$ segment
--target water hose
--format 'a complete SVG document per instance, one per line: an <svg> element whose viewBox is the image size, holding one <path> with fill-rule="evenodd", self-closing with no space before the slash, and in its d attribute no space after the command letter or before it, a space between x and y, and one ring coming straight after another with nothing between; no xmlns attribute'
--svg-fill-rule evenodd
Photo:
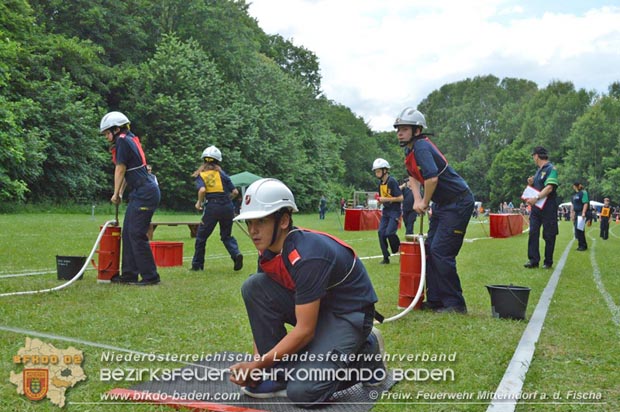
<svg viewBox="0 0 620 412"><path fill-rule="evenodd" d="M420 282L415 296L409 306L399 313L389 318L384 319L382 323L392 322L399 319L403 317L413 309L419 301L423 293L425 284L426 272L426 255L424 239L423 232L423 215L420 215L420 232L417 236L418 241L420 245L421 259Z"/></svg>
<svg viewBox="0 0 620 412"><path fill-rule="evenodd" d="M103 235L105 231L108 226L118 226L118 204L117 206L116 219L105 222L88 257L85 262L83 267L80 270L73 278L62 284L53 288L44 289L38 290L24 291L4 293L0 294L0 297L45 293L60 290L65 288L69 286L75 282L84 273L95 253Z"/></svg>

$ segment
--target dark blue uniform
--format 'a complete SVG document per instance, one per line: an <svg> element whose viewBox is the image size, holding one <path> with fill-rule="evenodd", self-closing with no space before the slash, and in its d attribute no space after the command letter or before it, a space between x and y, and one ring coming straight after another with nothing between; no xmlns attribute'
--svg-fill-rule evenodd
<svg viewBox="0 0 620 412"><path fill-rule="evenodd" d="M592 214L587 212L589 212L589 197L587 191L582 189L576 192L571 199L573 209L575 218L573 224L574 222L574 235L578 242L578 248L581 250L587 250L587 243L585 235L585 226L583 230L578 229L577 225L580 217L582 217L583 208L587 203L588 207L585 218L583 217L584 221L588 219Z"/></svg>
<svg viewBox="0 0 620 412"><path fill-rule="evenodd" d="M232 235L232 229L234 214L234 205L230 196L235 187L230 178L224 171L214 170L208 170L202 172L195 180L197 189L205 188L206 192L202 218L196 234L195 247L195 252L192 261L193 270L204 269L205 248L207 240L212 233L218 223L220 227L220 238L233 261L241 254L236 240Z"/></svg>
<svg viewBox="0 0 620 412"><path fill-rule="evenodd" d="M267 354L287 333L285 324L296 325L295 306L310 303L320 299L319 316L313 340L299 353L313 354L306 359L274 366L278 368L293 368L297 371L303 370L316 371L320 369L335 370L346 368L370 368L376 363L367 359L350 359L348 355L363 353L367 350L367 338L373 328L374 306L378 299L364 265L349 246L326 234L303 230L294 229L287 235L281 254L275 254L267 249L259 259L259 272L249 277L242 286L242 294L246 307L255 343L259 354ZM336 380L302 379L288 380L287 395L291 401L307 406L317 405L328 400L335 392L356 383ZM348 359L326 359L325 354L345 355Z"/></svg>
<svg viewBox="0 0 620 412"><path fill-rule="evenodd" d="M538 265L540 261L539 243L540 231L541 225L543 229L542 237L545 241L545 252L544 265L551 267L553 264L553 256L556 237L559 232L557 220L557 196L556 191L559 183L558 178L557 171L552 163L548 162L538 169L534 177L533 187L539 191L543 190L548 185L553 185L553 191L547 196L546 201L542 209L535 206L531 206L530 219L530 228L528 240L528 254L529 262L533 265Z"/></svg>
<svg viewBox="0 0 620 412"><path fill-rule="evenodd" d="M393 254L399 252L400 242L397 234L399 221L402 213L401 206L401 201L398 202L389 202L383 203L382 215L378 230L378 234L381 251L385 262L389 260L388 242ZM381 180L379 187L379 196L388 198L393 197L398 197L402 195L400 187L396 179L390 175L384 184Z"/></svg>
<svg viewBox="0 0 620 412"><path fill-rule="evenodd" d="M319 218L324 221L327 208L327 199L323 196L321 196L319 204Z"/></svg>
<svg viewBox="0 0 620 412"><path fill-rule="evenodd" d="M427 301L430 307L443 307L461 310L467 308L462 292L461 285L456 266L456 257L461 249L474 204L473 195L464 179L454 171L440 151L426 136L422 135L414 140L412 149L405 148L406 159L405 163L409 174L423 185L426 179L437 177L438 181L437 186L432 196L432 215L430 220L427 241Z"/></svg>
<svg viewBox="0 0 620 412"><path fill-rule="evenodd" d="M116 137L113 158L115 164L122 164L126 166L125 180L126 187L129 192L127 209L124 218L122 234L122 277L126 280L138 280L139 273L145 281L157 281L159 277L147 235L152 217L160 201L160 190L152 175L149 174L146 168L146 160L138 138L129 131Z"/></svg>
<svg viewBox="0 0 620 412"><path fill-rule="evenodd" d="M417 213L413 210L414 200L413 192L411 190L406 184L402 190L403 197L402 208L403 220L405 227L405 234L414 234L414 224L417 217Z"/></svg>

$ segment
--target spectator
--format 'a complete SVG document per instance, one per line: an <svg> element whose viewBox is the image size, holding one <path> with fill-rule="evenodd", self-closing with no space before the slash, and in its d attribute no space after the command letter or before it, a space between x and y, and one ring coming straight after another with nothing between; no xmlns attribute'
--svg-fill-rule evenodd
<svg viewBox="0 0 620 412"><path fill-rule="evenodd" d="M553 264L553 256L556 237L558 233L558 224L556 215L557 207L557 198L556 191L559 184L557 171L553 164L548 160L548 152L543 146L536 146L531 154L538 169L535 175L528 178L528 184L540 192L536 197L526 199L526 203L531 206L530 211L530 229L528 239L528 261L524 265L525 268L537 268L540 262L539 239L541 225L543 229L543 238L545 241L545 255L543 268L547 269L551 269ZM546 199L542 207L536 206L536 202Z"/></svg>
<svg viewBox="0 0 620 412"><path fill-rule="evenodd" d="M571 219L574 225L574 235L578 242L578 251L583 251L587 250L587 243L585 235L585 226L587 221L590 220L589 197L587 192L579 181L573 182L573 188L575 192L571 200L572 211L571 214Z"/></svg>
<svg viewBox="0 0 620 412"><path fill-rule="evenodd" d="M321 195L321 196L319 204L319 216L320 220L324 220L327 208L327 200L324 195Z"/></svg>

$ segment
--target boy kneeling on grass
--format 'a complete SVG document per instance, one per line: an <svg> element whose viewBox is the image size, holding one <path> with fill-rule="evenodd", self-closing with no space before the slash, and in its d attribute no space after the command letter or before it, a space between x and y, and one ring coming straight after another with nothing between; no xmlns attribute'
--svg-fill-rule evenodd
<svg viewBox="0 0 620 412"><path fill-rule="evenodd" d="M293 227L292 213L298 211L293 195L289 188L277 179L261 179L249 186L244 197L240 214L234 220L245 220L251 238L259 253L259 271L248 278L242 286L242 295L245 303L254 340L255 360L231 365L231 382L243 386L242 392L251 397L262 398L284 396L303 407L309 407L328 401L334 393L361 382L367 385L378 385L386 378L387 370L383 358L383 340L378 330L372 327L375 316L374 305L378 300L366 269L350 246L331 235ZM287 323L294 327L288 333L285 327Z"/></svg>

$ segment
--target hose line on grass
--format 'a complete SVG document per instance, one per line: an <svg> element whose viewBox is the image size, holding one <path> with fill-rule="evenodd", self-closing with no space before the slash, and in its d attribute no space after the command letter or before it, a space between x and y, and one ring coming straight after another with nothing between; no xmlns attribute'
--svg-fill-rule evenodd
<svg viewBox="0 0 620 412"><path fill-rule="evenodd" d="M45 293L60 290L73 284L84 272L88 266L95 253L103 235L107 227L112 225L116 226L118 223L118 217L116 220L112 220L105 222L88 257L85 262L83 267L80 270L74 277L63 284L53 288L44 289L38 290L24 291L4 293L0 294L0 297L34 294Z"/></svg>

